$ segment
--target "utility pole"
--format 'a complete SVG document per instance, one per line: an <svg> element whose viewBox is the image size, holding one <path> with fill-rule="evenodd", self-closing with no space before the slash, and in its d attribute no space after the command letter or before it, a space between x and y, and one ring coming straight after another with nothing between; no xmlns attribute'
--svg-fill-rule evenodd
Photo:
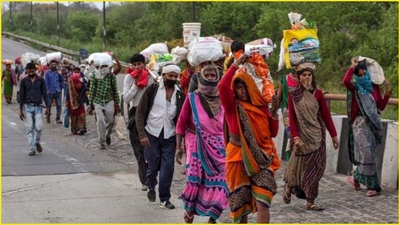
<svg viewBox="0 0 400 225"><path fill-rule="evenodd" d="M192 12L193 22L196 22L196 3L194 2L192 2Z"/></svg>
<svg viewBox="0 0 400 225"><path fill-rule="evenodd" d="M59 47L60 45L60 32L59 17L59 3L57 0L57 43Z"/></svg>
<svg viewBox="0 0 400 225"><path fill-rule="evenodd" d="M9 4L10 18L10 29L12 29L12 3L10 0Z"/></svg>
<svg viewBox="0 0 400 225"><path fill-rule="evenodd" d="M31 0L31 5L30 10L31 14L30 29L30 33L32 33L33 19L33 3Z"/></svg>
<svg viewBox="0 0 400 225"><path fill-rule="evenodd" d="M105 1L103 1L103 48L105 51L106 43L106 14Z"/></svg>

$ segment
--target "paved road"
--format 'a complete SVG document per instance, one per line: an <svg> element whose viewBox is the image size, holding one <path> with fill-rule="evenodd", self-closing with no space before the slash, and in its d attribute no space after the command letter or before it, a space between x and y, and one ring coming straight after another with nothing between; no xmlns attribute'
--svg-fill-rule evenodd
<svg viewBox="0 0 400 225"><path fill-rule="evenodd" d="M136 173L136 165L128 140L120 140L113 134L112 145L105 150L101 151L97 147L97 135L93 117L88 117L88 133L81 137L66 136L68 129L55 124L45 124L44 139L45 152L41 156L29 157L25 148L27 140L23 134L23 125L19 120L17 114L18 108L17 104L3 105L3 158L2 163L3 167L3 222L20 223L18 222L57 223L182 223L182 212L181 203L177 197L183 189L185 184L185 177L181 174L182 168L176 164L172 188L173 196L172 201L178 209L171 211L160 210L156 204L149 203L143 193L139 190L138 179ZM291 205L286 205L282 201L284 163L282 168L277 172L278 194L274 197L271 209L271 223L398 223L398 190L383 187L382 195L372 198L367 198L365 188L361 191L357 192L351 189L345 182L345 176L337 174L325 174L320 183L319 197L316 202L326 207L325 211L319 212L313 212L305 210L305 201L293 198ZM3 37L3 57L8 57L28 51L34 51L28 47L14 42L5 42ZM227 210L218 222L230 223ZM255 222L255 215L250 215L250 222ZM13 49L22 49L22 52L13 53ZM110 204L109 207L101 207L102 204ZM194 222L206 222L205 218ZM43 176L20 176L30 174ZM10 51L10 56L6 56L6 51ZM43 174L54 174L49 176Z"/></svg>

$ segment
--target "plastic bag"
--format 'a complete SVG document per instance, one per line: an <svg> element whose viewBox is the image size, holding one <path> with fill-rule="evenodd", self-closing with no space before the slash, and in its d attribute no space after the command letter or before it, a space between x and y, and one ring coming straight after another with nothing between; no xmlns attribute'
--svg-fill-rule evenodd
<svg viewBox="0 0 400 225"><path fill-rule="evenodd" d="M51 60L55 60L54 59L58 61L58 62L62 62L61 61L63 57L61 52L55 52L51 53L46 54L46 56L45 57L48 63L49 62L50 64Z"/></svg>
<svg viewBox="0 0 400 225"><path fill-rule="evenodd" d="M158 54L169 53L168 48L166 43L156 43L151 45L139 53L141 54L147 59L145 60L149 60L151 55L154 54Z"/></svg>
<svg viewBox="0 0 400 225"><path fill-rule="evenodd" d="M150 69L148 70L157 71L165 65L169 63L173 63L173 57L171 54L167 53L165 54L153 54L150 56L150 60L147 66Z"/></svg>
<svg viewBox="0 0 400 225"><path fill-rule="evenodd" d="M190 65L195 66L197 66L203 62L211 61L213 62L218 60L222 58L223 56L223 49L221 44L217 39L210 37L198 37L200 38L195 38L189 45L187 58Z"/></svg>
<svg viewBox="0 0 400 225"><path fill-rule="evenodd" d="M28 63L32 62L36 62L38 59L39 61L40 55L39 55L32 53L28 52L24 54L22 54L21 59L22 64L24 68L25 68Z"/></svg>
<svg viewBox="0 0 400 225"><path fill-rule="evenodd" d="M63 121L63 126L66 128L70 127L69 126L69 112L68 108L64 108L64 114L63 112L64 116Z"/></svg>
<svg viewBox="0 0 400 225"><path fill-rule="evenodd" d="M286 63L285 58L284 43L284 39L281 40L280 49L279 57L278 70L276 71L279 71L283 69L285 67Z"/></svg>
<svg viewBox="0 0 400 225"><path fill-rule="evenodd" d="M301 63L306 62L320 63L321 59L319 51L319 40L317 34L317 29L302 29L300 30L284 30L283 34L284 36L284 49L286 68L291 68Z"/></svg>
<svg viewBox="0 0 400 225"><path fill-rule="evenodd" d="M100 62L102 61L106 61L107 64L110 68L113 64L112 60L112 56L110 54L106 53L102 53L96 52L98 53L93 53L85 60L89 63L93 61L93 66L100 66Z"/></svg>
<svg viewBox="0 0 400 225"><path fill-rule="evenodd" d="M40 65L40 66L44 66L47 65L47 61L46 57L40 57L38 61L39 61Z"/></svg>
<svg viewBox="0 0 400 225"><path fill-rule="evenodd" d="M116 133L119 139L122 140L126 140L127 136L128 136L127 132L126 123L124 117L120 114L122 113L118 113L115 117L115 127Z"/></svg>
<svg viewBox="0 0 400 225"><path fill-rule="evenodd" d="M268 57L272 54L273 50L274 47L270 45L264 44L254 45L250 45L246 44L245 47L245 54L247 55L251 55L251 53L256 52L257 52L265 58L270 58Z"/></svg>
<svg viewBox="0 0 400 225"><path fill-rule="evenodd" d="M173 58L173 63L177 64L181 62L181 61L186 59L186 57L188 50L185 48L177 46L178 47L176 47L171 50L171 54Z"/></svg>

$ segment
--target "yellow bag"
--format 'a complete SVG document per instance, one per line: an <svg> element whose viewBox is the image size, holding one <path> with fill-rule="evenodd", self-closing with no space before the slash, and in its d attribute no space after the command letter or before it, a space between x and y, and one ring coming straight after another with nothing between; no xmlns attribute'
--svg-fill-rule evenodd
<svg viewBox="0 0 400 225"><path fill-rule="evenodd" d="M313 28L312 29L308 29L292 30L283 30L284 42L284 51L286 66L286 68L293 68L294 66L304 62L320 63L321 59L319 51L319 40L317 34L317 29Z"/></svg>

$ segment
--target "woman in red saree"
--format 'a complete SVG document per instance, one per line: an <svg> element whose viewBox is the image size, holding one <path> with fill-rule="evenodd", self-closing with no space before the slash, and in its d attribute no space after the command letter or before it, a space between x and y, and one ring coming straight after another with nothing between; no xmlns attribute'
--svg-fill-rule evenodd
<svg viewBox="0 0 400 225"><path fill-rule="evenodd" d="M72 75L68 79L68 87L69 89L67 99L66 107L68 108L70 116L70 120L71 130L72 134L77 135L83 135L86 131L86 117L84 103L86 102L87 98L86 92L88 91L87 86L80 74L80 67L75 67Z"/></svg>

